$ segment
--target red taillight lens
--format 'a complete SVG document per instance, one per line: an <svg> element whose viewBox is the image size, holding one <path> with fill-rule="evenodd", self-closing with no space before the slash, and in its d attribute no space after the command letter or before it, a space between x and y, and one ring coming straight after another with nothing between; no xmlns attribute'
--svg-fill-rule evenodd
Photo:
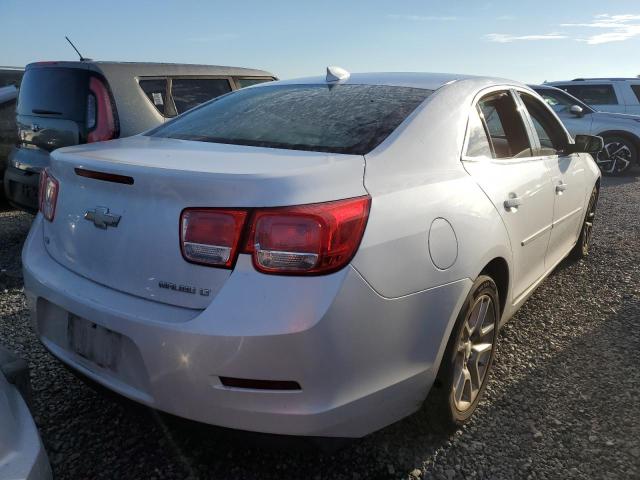
<svg viewBox="0 0 640 480"><path fill-rule="evenodd" d="M49 172L46 168L40 173L39 198L39 209L48 221L53 221L55 213L59 188L59 183Z"/></svg>
<svg viewBox="0 0 640 480"><path fill-rule="evenodd" d="M252 254L254 267L260 272L275 274L323 274L336 271L344 267L354 256L362 238L368 217L371 199L367 196L333 202L287 207L252 209L227 209L205 208L184 209L180 222L180 234L182 254L187 261L212 266L231 268L237 257L240 242L244 239L242 253Z"/></svg>
<svg viewBox="0 0 640 480"><path fill-rule="evenodd" d="M110 95L108 90L104 83L98 77L91 77L89 85L90 93L87 100L87 126L90 130L87 137L87 143L109 140L115 138L116 134L116 123Z"/></svg>
<svg viewBox="0 0 640 480"><path fill-rule="evenodd" d="M199 209L187 209L182 212L180 224L180 233L182 254L185 259L191 262L208 265L228 268L232 267L237 255L237 251L247 214L245 210Z"/></svg>
<svg viewBox="0 0 640 480"><path fill-rule="evenodd" d="M320 274L328 273L341 269L353 258L362 238L368 217L370 205L370 196L327 203L290 207L256 210L253 214L244 252L252 254L255 268L264 273L295 274Z"/></svg>

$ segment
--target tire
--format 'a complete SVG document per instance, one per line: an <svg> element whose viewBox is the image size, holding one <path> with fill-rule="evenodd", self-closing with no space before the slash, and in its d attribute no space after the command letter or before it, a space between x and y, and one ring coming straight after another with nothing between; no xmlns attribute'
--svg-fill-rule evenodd
<svg viewBox="0 0 640 480"><path fill-rule="evenodd" d="M575 261L588 257L589 253L592 235L593 223L595 216L599 192L598 187L594 186L592 190L578 240L576 244L570 252L569 257Z"/></svg>
<svg viewBox="0 0 640 480"><path fill-rule="evenodd" d="M431 430L442 433L449 433L465 424L476 409L486 387L495 355L499 321L501 314L497 286L491 277L481 274L474 283L462 307L450 336L435 382L425 402L426 413ZM484 318L481 322L483 334L476 326L485 302L487 304ZM483 366L473 369L474 359ZM471 348L468 339L473 343ZM482 349L484 353L477 353Z"/></svg>
<svg viewBox="0 0 640 480"><path fill-rule="evenodd" d="M629 170L632 166L638 163L638 149L633 141L623 136L615 135L608 135L604 137L604 148L596 154L596 163L604 175L614 176L623 174Z"/></svg>

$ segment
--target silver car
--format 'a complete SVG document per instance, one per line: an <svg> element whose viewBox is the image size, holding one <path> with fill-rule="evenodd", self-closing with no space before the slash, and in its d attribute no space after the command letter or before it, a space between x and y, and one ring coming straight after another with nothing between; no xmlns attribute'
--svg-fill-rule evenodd
<svg viewBox="0 0 640 480"><path fill-rule="evenodd" d="M541 96L560 118L569 132L573 135L586 134L601 136L604 140L604 149L595 156L596 162L603 173L607 175L622 174L639 163L640 139L640 116L617 113L610 113L597 111L561 89L544 85L532 85L531 87Z"/></svg>
<svg viewBox="0 0 640 480"><path fill-rule="evenodd" d="M253 431L310 436L360 437L414 412L426 401L433 426L457 427L471 417L486 386L499 330L564 257L583 258L588 252L601 175L589 152L603 148L599 137L578 136L574 142L548 105L530 88L509 80L446 74L353 74L332 67L325 76L256 85L216 99L140 136L55 150L42 178L40 210L23 249L25 291L39 339L60 361L109 389L154 408L202 422Z"/></svg>

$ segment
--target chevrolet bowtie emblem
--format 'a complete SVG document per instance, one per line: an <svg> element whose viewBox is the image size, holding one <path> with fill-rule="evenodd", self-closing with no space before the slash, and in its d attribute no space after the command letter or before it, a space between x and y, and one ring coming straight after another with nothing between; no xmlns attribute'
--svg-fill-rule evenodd
<svg viewBox="0 0 640 480"><path fill-rule="evenodd" d="M93 209L86 211L84 215L85 219L94 223L97 228L106 229L109 227L117 227L122 216L110 213L109 214L109 209L105 207L97 207Z"/></svg>

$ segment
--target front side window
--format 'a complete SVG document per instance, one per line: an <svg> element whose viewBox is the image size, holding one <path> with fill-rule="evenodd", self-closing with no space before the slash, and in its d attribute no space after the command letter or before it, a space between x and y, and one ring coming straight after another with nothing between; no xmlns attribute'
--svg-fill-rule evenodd
<svg viewBox="0 0 640 480"><path fill-rule="evenodd" d="M572 95L580 99L589 105L613 105L618 104L618 102L613 86L604 84L602 85L591 85L567 85L560 87Z"/></svg>
<svg viewBox="0 0 640 480"><path fill-rule="evenodd" d="M401 124L433 91L428 89L378 85L350 85L301 84L297 85L269 85L239 90L208 103L150 132L150 136L218 143L298 150L364 155L377 146Z"/></svg>
<svg viewBox="0 0 640 480"><path fill-rule="evenodd" d="M227 79L180 78L179 78L172 78L171 93L178 115L205 102L231 91L231 86Z"/></svg>
<svg viewBox="0 0 640 480"><path fill-rule="evenodd" d="M531 95L525 93L519 92L519 94L531 119L540 143L540 151L537 153L542 156L556 155L567 146L567 137L561 125L542 103Z"/></svg>
<svg viewBox="0 0 640 480"><path fill-rule="evenodd" d="M638 101L640 102L640 84L633 84L632 83L631 88L635 95Z"/></svg>
<svg viewBox="0 0 640 480"><path fill-rule="evenodd" d="M490 94L480 100L477 106L478 111L489 137L494 158L501 159L527 157L532 155L529 139L520 114L517 109L514 99L509 92L504 91Z"/></svg>
<svg viewBox="0 0 640 480"><path fill-rule="evenodd" d="M536 89L536 91L557 114L566 113L570 112L572 106L577 105L583 108L583 113L590 113L594 111L581 101L565 92L560 90L554 90L546 88L541 89Z"/></svg>

